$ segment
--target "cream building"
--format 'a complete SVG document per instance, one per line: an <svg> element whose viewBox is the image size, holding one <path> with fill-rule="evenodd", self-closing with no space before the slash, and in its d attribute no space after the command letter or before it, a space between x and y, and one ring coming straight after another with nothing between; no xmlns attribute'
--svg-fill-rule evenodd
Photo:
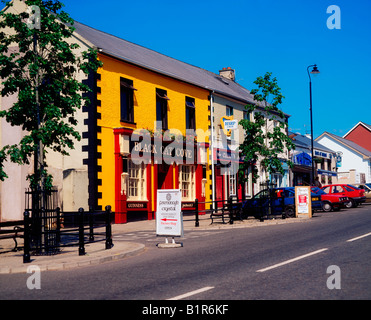
<svg viewBox="0 0 371 320"><path fill-rule="evenodd" d="M85 209L89 209L88 178L88 166L84 164L84 159L88 157L86 152L89 152L89 135L83 132L87 132L87 125L89 121L89 117L93 112L81 109L76 111L75 118L79 121L76 130L82 134L82 139L79 141L74 141L74 149L69 151L70 156L63 156L50 150L46 150L47 154L45 160L48 165L48 171L54 178L53 183L58 189L58 204L62 210L67 211L78 210L81 206ZM0 221L22 219L25 206L25 192L30 183L26 179L27 175L33 173L33 161L31 158L31 164L27 166L21 166L7 161L4 165L4 169L9 177L0 183ZM0 146L18 144L24 133L20 127L12 127L2 118L0 122ZM76 35L67 42L79 44L80 48L74 51L78 56L92 46L89 42ZM26 11L27 7L24 1L20 0L12 0L13 6L6 7L2 10L10 13L18 13ZM12 106L17 99L16 95L9 97L0 97L0 109L4 110ZM86 79L85 73L81 72L76 75L76 79L80 81L86 81L90 86L94 87L94 79ZM94 94L91 100L94 104ZM16 50L16 45L12 50ZM6 32L12 32L10 29Z"/></svg>

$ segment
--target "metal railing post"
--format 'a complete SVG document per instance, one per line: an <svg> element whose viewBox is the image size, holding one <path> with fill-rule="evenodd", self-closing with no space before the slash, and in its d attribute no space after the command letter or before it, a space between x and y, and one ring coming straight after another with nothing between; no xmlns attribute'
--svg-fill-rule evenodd
<svg viewBox="0 0 371 320"><path fill-rule="evenodd" d="M232 197L229 197L228 201L229 207L229 215L230 219L229 223L232 224L233 224L233 208L232 201Z"/></svg>
<svg viewBox="0 0 371 320"><path fill-rule="evenodd" d="M25 211L24 214L24 246L23 263L30 263L31 259L30 258L30 222L29 211Z"/></svg>
<svg viewBox="0 0 371 320"><path fill-rule="evenodd" d="M61 226L60 209L58 206L56 209L57 220L56 223L56 242L57 246L59 246L61 238L61 230L60 232Z"/></svg>
<svg viewBox="0 0 371 320"><path fill-rule="evenodd" d="M89 242L94 242L94 224L93 211L91 208L89 211Z"/></svg>
<svg viewBox="0 0 371 320"><path fill-rule="evenodd" d="M195 227L199 227L199 206L198 199L195 199Z"/></svg>
<svg viewBox="0 0 371 320"><path fill-rule="evenodd" d="M83 208L79 208L79 246L79 256L84 255L85 255L84 238L84 210Z"/></svg>
<svg viewBox="0 0 371 320"><path fill-rule="evenodd" d="M107 206L105 207L106 225L106 240L105 247L106 249L110 249L113 247L112 238L111 219L110 215L111 213L111 206Z"/></svg>

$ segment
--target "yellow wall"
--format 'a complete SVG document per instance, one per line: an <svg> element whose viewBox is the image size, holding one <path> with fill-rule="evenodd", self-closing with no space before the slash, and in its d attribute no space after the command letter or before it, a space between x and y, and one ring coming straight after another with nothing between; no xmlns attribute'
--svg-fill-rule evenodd
<svg viewBox="0 0 371 320"><path fill-rule="evenodd" d="M98 179L102 179L102 185L98 187L98 192L102 192L102 199L98 199L98 204L103 208L107 205L111 205L115 211L115 172L114 149L114 138L113 129L122 127L136 129L147 128L153 130L156 119L156 88L162 89L166 90L169 98L168 105L168 129L176 128L181 131L184 136L186 132L185 103L185 96L195 98L196 114L196 127L206 131L209 125L208 114L208 107L210 103L208 99L209 93L208 91L152 72L103 55L99 55L99 59L103 62L103 67L98 70L101 75L101 79L97 84L101 89L101 93L96 96L101 102L101 107L97 108L101 115L101 119L97 121L101 129L101 133L97 133L99 139L101 139L101 146L98 146L98 152L102 153L102 158L98 160L98 165L102 167L102 172L98 173ZM138 90L134 92L134 120L136 125L120 122L120 76L134 81L133 86ZM208 185L206 187L206 199L209 199L210 189ZM207 177L211 173L207 170Z"/></svg>

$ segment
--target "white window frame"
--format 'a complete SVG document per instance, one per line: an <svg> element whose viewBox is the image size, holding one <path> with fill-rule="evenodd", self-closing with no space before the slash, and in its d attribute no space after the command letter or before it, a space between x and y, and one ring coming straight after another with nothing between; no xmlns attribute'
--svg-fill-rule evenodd
<svg viewBox="0 0 371 320"><path fill-rule="evenodd" d="M236 196L237 194L237 181L236 174L233 174L229 173L229 196Z"/></svg>
<svg viewBox="0 0 371 320"><path fill-rule="evenodd" d="M194 201L195 199L195 166L193 165L179 165L179 187L181 190L182 201Z"/></svg>
<svg viewBox="0 0 371 320"><path fill-rule="evenodd" d="M128 162L128 171L127 196L127 200L130 201L134 200L135 201L147 201L146 174L146 165L143 163L136 165L130 159Z"/></svg>

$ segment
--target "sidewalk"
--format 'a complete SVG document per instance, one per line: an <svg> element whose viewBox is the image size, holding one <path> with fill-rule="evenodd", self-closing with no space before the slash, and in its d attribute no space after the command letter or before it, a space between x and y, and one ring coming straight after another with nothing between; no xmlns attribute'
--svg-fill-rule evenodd
<svg viewBox="0 0 371 320"><path fill-rule="evenodd" d="M27 268L31 265L37 265L41 271L52 270L63 270L80 267L84 267L121 259L144 252L145 248L145 244L128 241L115 241L114 236L120 234L126 234L138 231L144 231L153 232L154 236L156 235L156 224L155 220L147 220L143 221L130 222L126 224L112 224L113 244L113 248L106 250L104 241L85 245L85 256L78 256L78 246L61 248L61 253L49 256L35 256L31 255L31 263L23 264L23 250L16 252L9 252L0 254L0 274L21 273L27 273ZM234 224L215 222L212 225L208 215L200 215L199 223L199 227L195 227L194 216L189 216L185 215L183 221L185 237L187 231L204 230L211 230L254 227L265 226L286 223L291 223L305 221L310 221L306 219L279 219L266 220L262 222L253 218L241 221L234 221ZM10 239L0 241L0 252L3 252L14 248L14 241ZM23 239L17 239L19 246L23 247ZM163 242L159 237L159 243Z"/></svg>

